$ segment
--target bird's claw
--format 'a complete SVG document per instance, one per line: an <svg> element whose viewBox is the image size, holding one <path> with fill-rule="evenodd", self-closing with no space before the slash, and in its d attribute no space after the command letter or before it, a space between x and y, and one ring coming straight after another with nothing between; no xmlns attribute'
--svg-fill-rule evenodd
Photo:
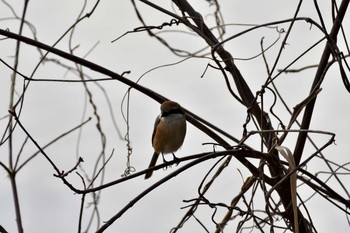
<svg viewBox="0 0 350 233"><path fill-rule="evenodd" d="M171 169L171 165L174 164L178 165L180 163L180 159L175 156L173 152L172 154L173 156L173 160L171 161L167 161L164 157L164 155L162 155L163 157L163 162L165 165L164 170L166 170L169 166Z"/></svg>
<svg viewBox="0 0 350 233"><path fill-rule="evenodd" d="M180 159L178 158L173 154L173 162L177 165L180 163Z"/></svg>
<svg viewBox="0 0 350 233"><path fill-rule="evenodd" d="M163 170L167 170L168 167L170 167L172 166L168 164L171 163L165 159L164 154L162 154L163 162L165 164L165 168L164 166Z"/></svg>

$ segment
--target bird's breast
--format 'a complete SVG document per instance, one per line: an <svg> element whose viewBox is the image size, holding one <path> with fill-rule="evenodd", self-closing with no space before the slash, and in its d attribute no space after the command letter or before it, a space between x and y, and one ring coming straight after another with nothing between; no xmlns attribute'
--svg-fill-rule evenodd
<svg viewBox="0 0 350 233"><path fill-rule="evenodd" d="M183 143L186 132L186 120L184 114L173 114L166 117L161 117L159 122L156 127L156 131L153 140L153 146L156 152L161 153L171 153L176 151L180 148Z"/></svg>

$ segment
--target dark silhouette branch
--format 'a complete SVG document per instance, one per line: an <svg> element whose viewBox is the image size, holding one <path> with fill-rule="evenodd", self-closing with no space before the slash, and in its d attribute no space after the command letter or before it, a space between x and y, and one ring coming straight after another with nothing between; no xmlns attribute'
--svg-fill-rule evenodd
<svg viewBox="0 0 350 233"><path fill-rule="evenodd" d="M310 92L311 93L320 88L327 70L328 64L329 59L332 54L335 58L337 55L335 49L337 39L337 35L339 31L346 12L349 4L349 0L343 0L339 8L339 10L330 33L326 40L328 40L320 60ZM309 129L315 105L317 98L317 96L306 105L300 129ZM307 133L301 132L298 137L294 152L295 161L297 165L300 163L302 156L305 144L307 137Z"/></svg>

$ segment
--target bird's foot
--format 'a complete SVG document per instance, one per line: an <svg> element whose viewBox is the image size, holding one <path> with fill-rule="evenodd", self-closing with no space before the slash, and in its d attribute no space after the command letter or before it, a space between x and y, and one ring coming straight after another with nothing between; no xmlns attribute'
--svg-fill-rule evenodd
<svg viewBox="0 0 350 233"><path fill-rule="evenodd" d="M173 161L171 162L174 162L177 166L180 162L180 159L176 157L174 153L172 153L173 157Z"/></svg>
<svg viewBox="0 0 350 233"><path fill-rule="evenodd" d="M174 164L178 165L180 163L180 159L176 157L174 153L172 153L173 157L173 160L171 161L167 161L164 156L164 154L162 154L163 162L165 165L164 170L166 170L169 166L171 169L171 165Z"/></svg>
<svg viewBox="0 0 350 233"><path fill-rule="evenodd" d="M167 161L164 156L164 154L162 154L163 162L165 164L165 168L164 166L163 170L167 170L168 167L171 167L170 161Z"/></svg>

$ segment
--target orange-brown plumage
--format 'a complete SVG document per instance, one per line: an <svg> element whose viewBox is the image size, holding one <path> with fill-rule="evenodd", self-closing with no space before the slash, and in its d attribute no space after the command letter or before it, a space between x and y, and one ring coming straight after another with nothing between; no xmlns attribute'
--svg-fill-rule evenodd
<svg viewBox="0 0 350 233"><path fill-rule="evenodd" d="M155 151L153 155L150 163L149 168L154 167L161 152L163 154L176 152L180 148L183 143L185 137L186 131L186 121L185 114L183 110L179 104L173 101L166 101L160 106L161 113L156 119L152 136L152 145ZM148 171L145 176L145 179L147 179L152 175L153 171Z"/></svg>

